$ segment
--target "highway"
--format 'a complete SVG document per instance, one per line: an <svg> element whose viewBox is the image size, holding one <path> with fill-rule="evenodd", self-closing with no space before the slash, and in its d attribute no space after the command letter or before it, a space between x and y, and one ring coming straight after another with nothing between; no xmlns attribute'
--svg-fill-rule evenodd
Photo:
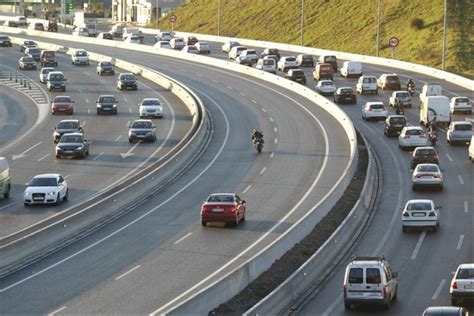
<svg viewBox="0 0 474 316"><path fill-rule="evenodd" d="M16 313L60 311L66 313L150 313L186 290L201 280L204 284L215 278L214 271L229 269L256 250L238 253L263 235L311 188L311 179L322 164L324 146L329 145L332 166L341 164L335 153L344 153L344 144L334 140L338 133L338 128L330 127L331 143L320 142L324 134L304 110L294 111L294 103L278 93L256 84L253 79L243 78L222 71L144 54L114 50L114 56L132 61L139 60L189 85L203 98L214 119L215 130L211 144L192 172L136 214L131 214L76 244L68 249L2 281L1 313ZM358 96L358 106L342 106L375 149L383 167L384 188L376 214L365 235L352 253L360 255L386 255L393 269L399 272L399 300L387 314L400 315L421 314L425 307L432 305L449 305L448 289L453 270L461 263L472 261L472 165L467 158L466 146L447 146L442 135L437 147L445 174L445 192L411 192L408 152L400 152L397 139L386 139L383 135L383 124L360 120L360 107L365 101L382 100L388 104L388 91L376 96ZM242 192L249 205L249 221L236 229L204 228L197 224L199 203L211 192L224 189ZM441 229L434 233L401 233L400 208L412 197L428 197L441 205ZM298 312L303 315L345 314L341 296L343 270L347 262L342 262L325 285L300 304ZM264 156L256 157L247 139L249 131L257 125L265 131L267 141ZM328 117L306 101L284 91L327 124ZM437 82L428 76L396 70L403 80L406 76L415 77L418 89L424 81ZM468 95L472 92L442 82L446 95ZM407 117L412 124L418 124L416 107L407 111ZM375 76L394 69L365 66ZM336 86L355 86L355 81L336 78ZM100 243L58 265L53 265L99 241ZM317 186L308 199L316 199L324 192ZM99 53L112 50L84 45L83 47ZM19 296L32 303L19 305L14 303ZM224 58L215 46L213 56ZM329 177L325 176L323 186L330 186ZM315 85L308 75L308 86ZM133 297L131 301L122 300L124 296ZM36 276L33 272L49 269ZM38 294L38 288L48 289ZM365 314L369 309L359 309Z"/></svg>

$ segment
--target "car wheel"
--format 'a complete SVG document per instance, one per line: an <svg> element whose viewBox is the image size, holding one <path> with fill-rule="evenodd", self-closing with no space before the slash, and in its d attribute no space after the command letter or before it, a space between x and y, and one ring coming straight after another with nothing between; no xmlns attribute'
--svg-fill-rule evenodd
<svg viewBox="0 0 474 316"><path fill-rule="evenodd" d="M444 187L445 186L441 185L440 184L439 191L443 191Z"/></svg>
<svg viewBox="0 0 474 316"><path fill-rule="evenodd" d="M100 115L100 110L97 109L97 115Z"/></svg>
<svg viewBox="0 0 474 316"><path fill-rule="evenodd" d="M24 206L27 207L31 206L30 205L29 203L25 202L24 201Z"/></svg>
<svg viewBox="0 0 474 316"><path fill-rule="evenodd" d="M63 201L68 201L68 188L66 192L66 193L63 199Z"/></svg>
<svg viewBox="0 0 474 316"><path fill-rule="evenodd" d="M6 200L7 199L10 197L10 185L9 185L6 192L4 192L3 196Z"/></svg>
<svg viewBox="0 0 474 316"><path fill-rule="evenodd" d="M451 298L451 305L456 306L458 305L458 300L455 298Z"/></svg>
<svg viewBox="0 0 474 316"><path fill-rule="evenodd" d="M346 302L344 302L344 308L347 310L351 310L351 304Z"/></svg>
<svg viewBox="0 0 474 316"><path fill-rule="evenodd" d="M59 205L61 202L60 194L58 192L57 196L56 205Z"/></svg>
<svg viewBox="0 0 474 316"><path fill-rule="evenodd" d="M412 191L416 191L416 186L414 185L412 185Z"/></svg>
<svg viewBox="0 0 474 316"><path fill-rule="evenodd" d="M402 226L402 232L406 233L407 231L408 233L408 228L404 226Z"/></svg>
<svg viewBox="0 0 474 316"><path fill-rule="evenodd" d="M207 222L203 220L201 220L201 225L203 226L207 226Z"/></svg>

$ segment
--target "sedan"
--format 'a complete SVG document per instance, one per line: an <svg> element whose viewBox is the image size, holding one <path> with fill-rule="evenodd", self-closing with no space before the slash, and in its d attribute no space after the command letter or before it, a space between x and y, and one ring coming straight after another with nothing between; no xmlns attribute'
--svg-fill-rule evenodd
<svg viewBox="0 0 474 316"><path fill-rule="evenodd" d="M21 70L37 70L37 64L33 58L29 56L24 56L20 58L18 62L20 71Z"/></svg>
<svg viewBox="0 0 474 316"><path fill-rule="evenodd" d="M443 176L438 164L424 163L422 164L418 164L415 168L412 174L412 190L414 191L420 187L438 187L441 192L443 189Z"/></svg>
<svg viewBox="0 0 474 316"><path fill-rule="evenodd" d="M306 85L306 76L303 70L299 69L291 69L285 74L285 78L298 83Z"/></svg>
<svg viewBox="0 0 474 316"><path fill-rule="evenodd" d="M155 43L153 47L155 48L162 49L172 49L172 48L169 42L167 41L159 41Z"/></svg>
<svg viewBox="0 0 474 316"><path fill-rule="evenodd" d="M97 39L102 39L113 40L113 36L112 33L108 32L100 32L97 37Z"/></svg>
<svg viewBox="0 0 474 316"><path fill-rule="evenodd" d="M334 96L335 93L337 89L333 81L331 80L320 80L315 87L318 93L322 95L329 96Z"/></svg>
<svg viewBox="0 0 474 316"><path fill-rule="evenodd" d="M474 263L467 263L465 264L461 264L457 269L451 282L450 288L451 300L451 305L458 305L461 301L466 300L474 300Z"/></svg>
<svg viewBox="0 0 474 316"><path fill-rule="evenodd" d="M113 96L115 95L100 95L97 100L96 103L96 107L97 115L103 114L104 113L117 114L118 112L117 106L118 102L118 100Z"/></svg>
<svg viewBox="0 0 474 316"><path fill-rule="evenodd" d="M59 174L42 174L34 177L27 186L24 192L24 205L29 206L35 204L59 204L63 201L68 201L68 186L66 180Z"/></svg>
<svg viewBox="0 0 474 316"><path fill-rule="evenodd" d="M334 94L334 102L340 104L347 103L352 104L356 104L357 102L357 98L356 94L352 88L350 87L339 87Z"/></svg>
<svg viewBox="0 0 474 316"><path fill-rule="evenodd" d="M388 117L389 113L383 102L367 102L362 108L362 118L367 121L367 120L374 119L378 120L381 119L385 120Z"/></svg>
<svg viewBox="0 0 474 316"><path fill-rule="evenodd" d="M56 145L55 154L56 158L66 157L79 158L85 158L89 153L89 143L84 137L83 133L67 133L61 136L60 142Z"/></svg>
<svg viewBox="0 0 474 316"><path fill-rule="evenodd" d="M103 74L107 74L114 75L115 73L114 66L111 62L107 61L101 61L103 62L99 62L96 68L96 71L98 75L102 76Z"/></svg>
<svg viewBox="0 0 474 316"><path fill-rule="evenodd" d="M402 151L408 148L413 148L421 146L428 146L429 142L428 138L427 138L426 134L422 128L417 126L405 126L402 130L399 136L399 147Z"/></svg>
<svg viewBox="0 0 474 316"><path fill-rule="evenodd" d="M202 205L200 212L200 217L202 226L206 226L210 222L219 222L230 223L236 226L241 221L245 221L246 209L246 201L241 199L239 196L233 193L215 193L210 195Z"/></svg>
<svg viewBox="0 0 474 316"><path fill-rule="evenodd" d="M446 139L449 144L452 145L455 143L469 143L473 134L472 127L472 123L469 121L455 121L451 122L447 131L447 135Z"/></svg>
<svg viewBox="0 0 474 316"><path fill-rule="evenodd" d="M20 52L25 52L25 51L27 48L32 47L36 48L38 47L36 42L31 40L25 40L21 46L20 47Z"/></svg>
<svg viewBox="0 0 474 316"><path fill-rule="evenodd" d="M56 96L51 103L51 113L54 115L60 113L72 115L74 112L74 102L71 97L67 96Z"/></svg>
<svg viewBox="0 0 474 316"><path fill-rule="evenodd" d="M145 120L139 119L141 120L136 120L130 125L129 130L128 136L129 142L140 141L145 141L156 142L156 127L151 120Z"/></svg>
<svg viewBox="0 0 474 316"><path fill-rule="evenodd" d="M140 118L149 117L153 117L162 118L163 116L163 108L159 99L155 98L146 98L142 100L142 101L139 105L139 112Z"/></svg>
<svg viewBox="0 0 474 316"><path fill-rule="evenodd" d="M406 203L405 207L402 212L402 228L403 232L407 232L409 228L423 228L427 227L432 229L436 231L439 227L439 211L440 207L435 204L432 200L424 199L416 199L414 200L410 200Z"/></svg>
<svg viewBox="0 0 474 316"><path fill-rule="evenodd" d="M195 54L199 54L199 52L197 48L195 47L197 46L191 45L185 45L181 51L187 53Z"/></svg>

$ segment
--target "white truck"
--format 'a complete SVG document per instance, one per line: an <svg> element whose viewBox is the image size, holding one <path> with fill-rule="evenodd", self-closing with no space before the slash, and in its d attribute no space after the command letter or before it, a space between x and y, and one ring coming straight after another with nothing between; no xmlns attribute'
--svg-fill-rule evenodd
<svg viewBox="0 0 474 316"><path fill-rule="evenodd" d="M425 84L422 88L422 90L420 93L420 102L423 102L426 97L433 96L441 96L442 94L442 88L440 84L439 84L427 83L429 84Z"/></svg>
<svg viewBox="0 0 474 316"><path fill-rule="evenodd" d="M451 120L450 109L449 98L445 96L427 96L421 101L420 112L420 124L422 125L429 126L429 123L435 119L438 126L443 125L449 126Z"/></svg>
<svg viewBox="0 0 474 316"><path fill-rule="evenodd" d="M98 17L96 13L88 13L81 11L74 13L74 27L76 28L83 27L87 28L90 37L96 37L98 32L97 31L97 19Z"/></svg>

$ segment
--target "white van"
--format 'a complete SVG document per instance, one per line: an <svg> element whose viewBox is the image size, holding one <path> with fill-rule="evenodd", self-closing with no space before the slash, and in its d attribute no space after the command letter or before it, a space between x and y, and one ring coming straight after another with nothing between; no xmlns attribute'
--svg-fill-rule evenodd
<svg viewBox="0 0 474 316"><path fill-rule="evenodd" d="M360 77L356 85L356 92L361 94L362 95L366 93L378 94L377 78L374 76L369 76L365 75Z"/></svg>
<svg viewBox="0 0 474 316"><path fill-rule="evenodd" d="M0 157L0 196L2 196L5 198L9 198L10 195L11 185L10 171L8 163L5 157Z"/></svg>
<svg viewBox="0 0 474 316"><path fill-rule="evenodd" d="M428 96L421 102L420 111L420 124L427 126L435 117L437 125L441 125L445 124L447 128L451 121L449 98L445 96Z"/></svg>
<svg viewBox="0 0 474 316"><path fill-rule="evenodd" d="M141 38L143 38L143 35L141 31L137 28L129 27L125 27L124 29L123 27L122 38L124 40L128 37L133 34L137 35Z"/></svg>
<svg viewBox="0 0 474 316"><path fill-rule="evenodd" d="M275 59L271 58L264 57L262 60L262 58L257 61L256 68L261 70L275 74L276 74L276 63Z"/></svg>
<svg viewBox="0 0 474 316"><path fill-rule="evenodd" d="M363 72L362 63L358 62L350 61L346 61L342 63L344 64L343 65L340 70L341 76L348 78L351 77L357 77L362 76Z"/></svg>
<svg viewBox="0 0 474 316"><path fill-rule="evenodd" d="M469 158L474 164L474 135L472 136L471 137L469 148L468 150L469 154Z"/></svg>
<svg viewBox="0 0 474 316"><path fill-rule="evenodd" d="M426 97L433 96L441 96L442 94L442 88L440 84L426 84L422 87L422 91L420 93L420 102L424 102L423 101Z"/></svg>

